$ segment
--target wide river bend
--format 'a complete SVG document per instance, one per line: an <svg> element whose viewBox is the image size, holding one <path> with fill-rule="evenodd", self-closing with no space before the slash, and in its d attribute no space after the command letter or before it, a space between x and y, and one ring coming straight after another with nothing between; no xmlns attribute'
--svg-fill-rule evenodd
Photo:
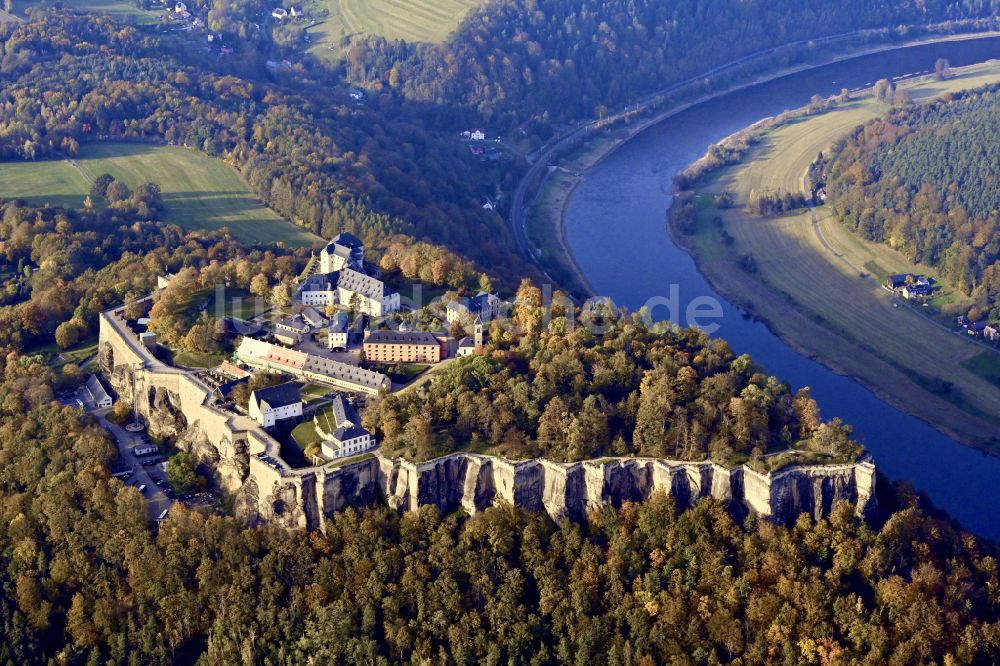
<svg viewBox="0 0 1000 666"><path fill-rule="evenodd" d="M669 297L671 285L677 285L682 310L697 297L712 297L722 304L723 314L718 332L738 353L749 353L770 372L797 387L810 386L826 418L837 416L854 425L856 435L873 454L880 470L892 479L906 479L973 532L1000 540L1000 459L961 445L928 425L888 405L855 380L837 374L789 348L764 325L744 317L740 311L711 289L686 252L673 244L665 229L665 212L671 201L671 180L678 171L702 155L711 144L761 118L805 105L813 94L826 95L871 84L875 80L931 70L937 58L944 57L956 68L1000 57L1000 38L984 38L901 48L863 56L803 71L712 99L673 116L632 138L586 174L566 207L565 225L567 240L577 262L596 292L630 308L640 308L652 299ZM667 314L663 307L653 311Z"/></svg>

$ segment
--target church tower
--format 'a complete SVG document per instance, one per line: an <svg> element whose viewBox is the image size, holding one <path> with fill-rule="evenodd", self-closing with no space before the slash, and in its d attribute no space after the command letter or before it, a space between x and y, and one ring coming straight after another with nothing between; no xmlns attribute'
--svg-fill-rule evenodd
<svg viewBox="0 0 1000 666"><path fill-rule="evenodd" d="M481 354L483 350L484 340L484 326L481 317L477 316L474 325L474 346L476 354Z"/></svg>

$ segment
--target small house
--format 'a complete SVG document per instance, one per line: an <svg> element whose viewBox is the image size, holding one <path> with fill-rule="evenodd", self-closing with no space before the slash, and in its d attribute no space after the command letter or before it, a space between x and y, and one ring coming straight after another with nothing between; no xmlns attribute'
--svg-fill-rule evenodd
<svg viewBox="0 0 1000 666"><path fill-rule="evenodd" d="M286 318L278 321L275 326L274 333L274 337L282 343L290 345L295 345L302 341L304 337L308 335L310 331L308 324L298 318L294 319Z"/></svg>
<svg viewBox="0 0 1000 666"><path fill-rule="evenodd" d="M181 1L177 1L174 7L174 13L182 13L187 12L188 9L185 3Z"/></svg>
<svg viewBox="0 0 1000 666"><path fill-rule="evenodd" d="M293 382L287 382L282 384L254 390L251 394L249 405L249 416L264 427L272 427L278 421L302 416L302 402L298 386Z"/></svg>
<svg viewBox="0 0 1000 666"><path fill-rule="evenodd" d="M969 335L980 335L985 333L985 328L987 327L987 323L984 319L979 321L968 324L966 330Z"/></svg>
<svg viewBox="0 0 1000 666"><path fill-rule="evenodd" d="M302 318L307 324L314 328L318 328L324 326L326 323L326 319L315 307L305 307L302 312Z"/></svg>
<svg viewBox="0 0 1000 666"><path fill-rule="evenodd" d="M95 408L100 409L108 408L112 406L112 399L97 376L91 373L86 381L85 386L85 393L88 400Z"/></svg>
<svg viewBox="0 0 1000 666"><path fill-rule="evenodd" d="M912 278L912 274L895 274L887 276L884 286L887 290L895 292L903 289Z"/></svg>
<svg viewBox="0 0 1000 666"><path fill-rule="evenodd" d="M337 458L355 455L375 446L375 440L361 424L361 420L356 412L343 396L338 394L333 399L329 407L314 418L317 430L322 440L321 449L326 457Z"/></svg>
<svg viewBox="0 0 1000 666"><path fill-rule="evenodd" d="M331 318L327 333L328 334L327 343L328 348L332 350L347 350L348 346L348 317L346 313L337 313Z"/></svg>
<svg viewBox="0 0 1000 666"><path fill-rule="evenodd" d="M928 296L933 292L929 284L930 283L914 283L904 286L901 293L904 298L908 300L920 299Z"/></svg>
<svg viewBox="0 0 1000 666"><path fill-rule="evenodd" d="M983 336L988 340L994 342L1000 341L1000 324L987 324L983 330Z"/></svg>
<svg viewBox="0 0 1000 666"><path fill-rule="evenodd" d="M486 140L486 133L484 129L477 128L470 131L469 138L474 141L482 141Z"/></svg>
<svg viewBox="0 0 1000 666"><path fill-rule="evenodd" d="M271 13L272 17L278 20L282 20L288 17L288 11L283 8L274 8Z"/></svg>

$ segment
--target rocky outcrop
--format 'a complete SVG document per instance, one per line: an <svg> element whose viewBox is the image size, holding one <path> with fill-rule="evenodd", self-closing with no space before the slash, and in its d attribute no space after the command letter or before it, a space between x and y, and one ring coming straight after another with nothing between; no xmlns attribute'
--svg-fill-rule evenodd
<svg viewBox="0 0 1000 666"><path fill-rule="evenodd" d="M340 467L324 466L293 470L280 459L280 445L250 420L213 408L209 388L192 374L163 364L129 338L114 313L102 313L99 361L108 380L121 399L131 402L134 398L152 434L171 438L179 448L192 452L211 475L216 487L233 497L236 514L251 523L269 523L291 528L322 528L324 519L347 507L369 504L383 499L393 509L410 511L429 504L448 512L461 509L473 514L502 502L548 514L555 519L583 520L591 511L628 502L641 502L658 490L672 496L681 510L692 506L701 498L712 497L725 504L737 518L751 513L773 522L790 523L804 512L817 519L827 516L838 501L852 502L863 516L874 506L875 467L871 462L791 467L765 476L745 467L726 468L712 463L640 458L613 458L569 464L540 460L516 461L461 452L421 463L378 456Z"/></svg>
<svg viewBox="0 0 1000 666"><path fill-rule="evenodd" d="M616 458L595 462L564 464L543 460L515 461L485 456L459 453L418 464L404 460L378 457L378 486L390 507L411 511L423 505L434 505L446 512L461 508L472 514L501 502L547 513L555 519L584 519L589 512L603 507L647 500L653 492L661 491L675 498L679 509L691 508L700 498L712 497L725 504L738 518L750 513L775 522L790 523L804 512L818 519L829 515L837 501L853 502L862 516L872 509L875 479L873 463L863 461L852 464L791 467L774 474L763 475L741 466L730 469L708 462L689 462L659 459ZM345 484L344 477L356 473L350 465L338 472L340 488L363 486L359 483Z"/></svg>

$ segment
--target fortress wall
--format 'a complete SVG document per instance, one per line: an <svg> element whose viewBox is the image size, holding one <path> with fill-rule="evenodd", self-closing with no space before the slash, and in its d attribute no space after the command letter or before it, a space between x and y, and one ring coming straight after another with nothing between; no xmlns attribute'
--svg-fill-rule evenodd
<svg viewBox="0 0 1000 666"><path fill-rule="evenodd" d="M151 432L174 438L180 448L193 452L212 472L215 485L235 498L236 513L252 523L274 523L290 528L322 528L325 519L349 506L359 506L383 500L393 509L411 511L430 504L448 512L461 508L473 514L502 502L547 513L555 519L584 520L589 511L647 499L656 490L672 495L682 511L706 496L722 501L737 517L751 512L770 522L789 523L804 511L815 518L826 517L838 501L854 501L860 514L866 513L874 502L875 466L869 462L791 467L766 476L743 466L729 469L711 463L641 458L619 458L568 464L543 460L516 461L460 452L421 463L377 456L338 467L328 466L291 469L280 458L280 445L252 421L211 407L209 388L190 373L162 364L103 313L101 319L100 356L102 368L123 400L131 402L134 377L139 411L148 419Z"/></svg>

